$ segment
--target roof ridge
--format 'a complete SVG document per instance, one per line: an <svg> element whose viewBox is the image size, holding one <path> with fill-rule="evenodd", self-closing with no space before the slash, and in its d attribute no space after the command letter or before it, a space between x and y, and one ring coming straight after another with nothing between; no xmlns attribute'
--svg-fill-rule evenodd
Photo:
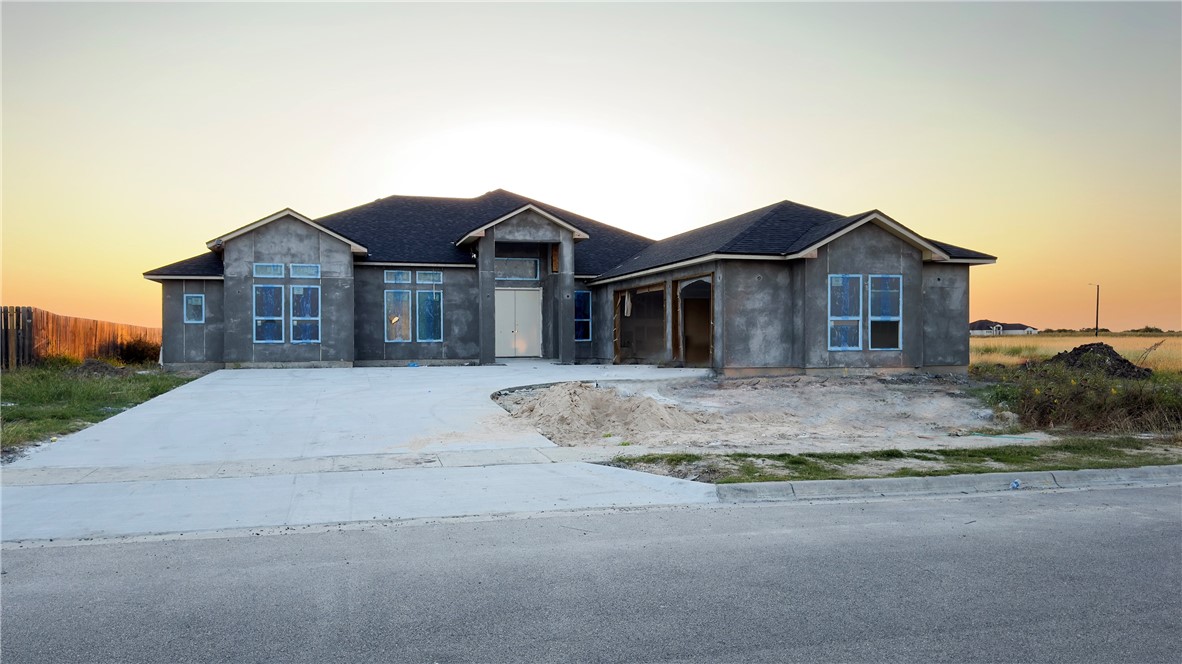
<svg viewBox="0 0 1182 664"><path fill-rule="evenodd" d="M394 194L381 197L340 210L319 216L314 221L338 215L356 210L384 201L392 199L417 200L427 199L434 201L474 201L492 192L488 192L475 197L426 196L422 195Z"/></svg>
<svg viewBox="0 0 1182 664"><path fill-rule="evenodd" d="M794 204L786 199L768 206L768 211L750 223L741 231L734 236L717 251L723 252L732 247L753 232L757 226L773 214L778 212L787 204Z"/></svg>

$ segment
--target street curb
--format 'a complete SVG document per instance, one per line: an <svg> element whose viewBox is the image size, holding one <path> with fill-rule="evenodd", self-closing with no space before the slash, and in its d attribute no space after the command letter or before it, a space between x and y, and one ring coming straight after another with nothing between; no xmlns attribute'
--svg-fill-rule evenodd
<svg viewBox="0 0 1182 664"><path fill-rule="evenodd" d="M1129 485L1161 485L1182 484L1182 464L1122 469L1022 472L930 477L872 479L721 484L716 487L719 500L726 503L742 503L812 500L827 500L949 494L970 494L1022 490L1077 489L1098 486Z"/></svg>

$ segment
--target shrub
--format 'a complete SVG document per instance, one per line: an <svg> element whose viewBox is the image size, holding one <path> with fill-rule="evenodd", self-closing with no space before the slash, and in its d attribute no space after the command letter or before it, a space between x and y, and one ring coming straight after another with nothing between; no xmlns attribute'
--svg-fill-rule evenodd
<svg viewBox="0 0 1182 664"><path fill-rule="evenodd" d="M66 369L76 367L82 364L81 360L67 355L46 355L37 360L37 366L49 369Z"/></svg>
<svg viewBox="0 0 1182 664"><path fill-rule="evenodd" d="M983 394L989 403L1016 413L1024 425L1034 428L1065 428L1097 432L1182 432L1182 381L1173 376L1161 375L1142 380L1114 378L1096 369L1079 369L1048 363L1018 367L992 367L979 369L976 373L981 377L998 381Z"/></svg>
<svg viewBox="0 0 1182 664"><path fill-rule="evenodd" d="M137 338L119 344L115 354L117 359L124 364L146 364L158 362L160 356L161 344L142 338Z"/></svg>

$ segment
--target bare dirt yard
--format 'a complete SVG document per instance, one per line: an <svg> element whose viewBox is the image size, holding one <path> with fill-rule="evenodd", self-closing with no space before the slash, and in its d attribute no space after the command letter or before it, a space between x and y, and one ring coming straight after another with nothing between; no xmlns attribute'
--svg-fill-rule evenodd
<svg viewBox="0 0 1182 664"><path fill-rule="evenodd" d="M975 435L985 431L997 432L1012 427L1013 414L998 414L967 392L970 380L961 376L902 375L863 377L796 377L702 380L674 382L569 383L499 394L496 400L516 418L528 420L544 435L561 446L639 446L648 451L704 453L760 452L765 453L847 452L889 449L943 448L998 445L998 437ZM1045 434L1032 433L1006 437L1007 442L1046 441Z"/></svg>

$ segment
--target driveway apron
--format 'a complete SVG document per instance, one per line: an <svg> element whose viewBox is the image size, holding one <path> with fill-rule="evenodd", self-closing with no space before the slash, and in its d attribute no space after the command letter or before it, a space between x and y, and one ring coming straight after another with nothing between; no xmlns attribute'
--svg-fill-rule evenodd
<svg viewBox="0 0 1182 664"><path fill-rule="evenodd" d="M57 442L37 449L3 468L2 540L105 537L237 528L564 509L713 502L717 498L711 486L582 463L554 463L553 444L528 425L511 418L489 398L496 390L555 382L686 379L707 375L701 370L658 369L645 366L558 365L540 361L515 361L502 366L327 369L227 370L215 372Z"/></svg>

